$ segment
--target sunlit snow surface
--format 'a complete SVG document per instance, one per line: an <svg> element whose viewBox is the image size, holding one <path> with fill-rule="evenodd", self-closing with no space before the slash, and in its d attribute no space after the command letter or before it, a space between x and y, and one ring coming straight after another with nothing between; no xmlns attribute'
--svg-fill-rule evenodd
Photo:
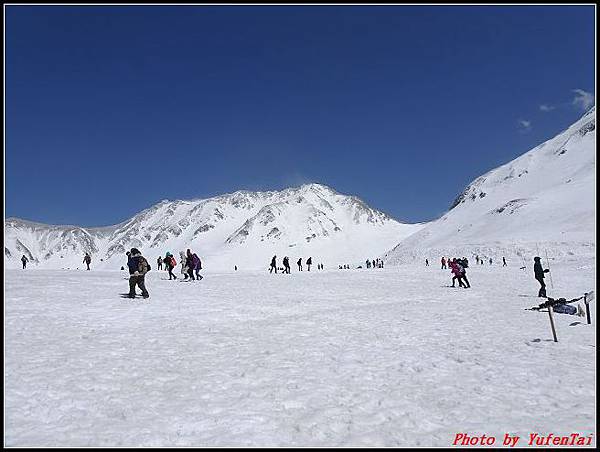
<svg viewBox="0 0 600 452"><path fill-rule="evenodd" d="M5 271L5 445L12 446L370 446L450 445L457 432L500 436L507 432L527 437L530 432L587 435L595 431L595 325L588 326L582 317L555 314L559 343L553 343L547 314L523 310L540 302L530 264L525 272L509 261L510 267L473 265L468 271L472 289L449 288L450 274L433 263L429 268L409 266L372 270L331 270L271 275L264 273L209 273L198 283L169 282L164 272L153 270L148 277L149 300L119 298L129 288L125 275L118 272L42 270ZM548 287L549 296L577 297L595 287L595 260L575 259L551 263L554 288ZM595 323L595 302L591 304Z"/></svg>

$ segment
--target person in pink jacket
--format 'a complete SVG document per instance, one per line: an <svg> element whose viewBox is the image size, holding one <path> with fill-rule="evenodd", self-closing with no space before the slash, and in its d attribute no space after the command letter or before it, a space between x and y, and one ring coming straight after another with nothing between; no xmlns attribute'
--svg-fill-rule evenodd
<svg viewBox="0 0 600 452"><path fill-rule="evenodd" d="M457 263L456 258L455 258L450 261L449 259L449 264L451 271L451 272L454 276L452 278L452 287L455 287L455 280L458 280L459 286L460 287L466 287L463 283L462 279L462 275L463 271L462 267Z"/></svg>

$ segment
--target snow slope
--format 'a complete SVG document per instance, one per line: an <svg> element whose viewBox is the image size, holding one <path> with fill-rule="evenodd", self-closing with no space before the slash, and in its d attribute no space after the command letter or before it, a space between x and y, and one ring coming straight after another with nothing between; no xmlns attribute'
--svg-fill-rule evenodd
<svg viewBox="0 0 600 452"><path fill-rule="evenodd" d="M566 130L514 160L475 179L455 201L450 210L444 215L401 242L384 256L387 263L395 264L448 256L481 256L499 258L505 256L519 260L548 251L556 256L572 253L595 255L595 106Z"/></svg>
<svg viewBox="0 0 600 452"><path fill-rule="evenodd" d="M170 251L177 256L179 251L190 248L199 253L208 269L232 269L235 264L242 269L265 268L275 253L280 259L287 254L294 263L298 257L313 257L314 262L334 266L379 255L403 238L419 229L421 225L402 224L383 213L371 208L358 198L340 194L325 185L309 184L297 188L268 192L255 192L241 191L212 198L187 201L164 201L141 212L131 219L115 226L99 228L83 228L75 226L53 226L16 219L8 219L5 224L5 264L14 267L20 266L19 258L24 254L39 268L76 268L80 266L85 252L91 252L94 268L118 269L123 263L125 251L133 247L139 248L153 264L158 256Z"/></svg>
<svg viewBox="0 0 600 452"><path fill-rule="evenodd" d="M585 436L595 432L596 333L581 317L555 314L559 343L553 343L547 313L523 310L539 303L532 271L488 266L470 269L471 290L447 288L451 274L436 268L404 266L390 269L310 272L270 275L265 272L215 273L194 284L169 281L163 272L152 271L148 276L149 300L118 298L128 287L123 275L115 271L7 270L5 300L5 446L450 446L458 431L476 435L520 435L524 443L530 433L565 435L577 432ZM592 288L595 275L594 259L574 258L553 262L554 290L548 289L550 296L578 297ZM595 302L592 306L592 320L596 321Z"/></svg>

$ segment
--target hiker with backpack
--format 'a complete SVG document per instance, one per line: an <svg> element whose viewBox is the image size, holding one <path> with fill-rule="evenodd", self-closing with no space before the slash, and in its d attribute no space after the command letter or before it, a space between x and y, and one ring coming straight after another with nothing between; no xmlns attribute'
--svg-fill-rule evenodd
<svg viewBox="0 0 600 452"><path fill-rule="evenodd" d="M27 257L24 255L22 255L21 262L22 260L23 269L26 269L27 262L29 261Z"/></svg>
<svg viewBox="0 0 600 452"><path fill-rule="evenodd" d="M538 293L538 297L547 297L546 290L546 286L544 280L545 276L544 274L549 272L549 269L543 269L541 262L541 257L534 257L534 274L535 278L540 284L540 288Z"/></svg>
<svg viewBox="0 0 600 452"><path fill-rule="evenodd" d="M441 269L445 269L447 268L446 265L446 261L445 257L442 257L441 260Z"/></svg>
<svg viewBox="0 0 600 452"><path fill-rule="evenodd" d="M90 270L91 256L86 252L84 257L83 262L84 263L87 265L87 270Z"/></svg>
<svg viewBox="0 0 600 452"><path fill-rule="evenodd" d="M173 270L176 265L176 261L173 255L169 252L167 252L163 261L165 265L165 267L169 274L169 280L173 279L176 280L177 278L175 274L174 275Z"/></svg>
<svg viewBox="0 0 600 452"><path fill-rule="evenodd" d="M471 287L469 282L466 276L466 268L468 268L468 259L464 257L462 259L458 259L457 261L460 267L462 268L461 277L463 281L466 286L465 288L469 288Z"/></svg>
<svg viewBox="0 0 600 452"><path fill-rule="evenodd" d="M202 275L199 274L199 272L202 268L201 260L200 259L195 252L192 255L194 268L196 279L199 280L203 279Z"/></svg>
<svg viewBox="0 0 600 452"><path fill-rule="evenodd" d="M141 289L144 300L150 296L145 286L145 275L150 269L150 265L138 249L132 248L129 256L127 265L128 265L130 275L129 282L129 288L130 288L128 296L130 298L135 298L135 289L136 285Z"/></svg>
<svg viewBox="0 0 600 452"><path fill-rule="evenodd" d="M310 271L310 268L312 264L312 257L309 257L306 262L307 266L307 270Z"/></svg>
<svg viewBox="0 0 600 452"><path fill-rule="evenodd" d="M160 255L157 259L157 268L158 270L162 270L162 267L163 261L161 256Z"/></svg>
<svg viewBox="0 0 600 452"><path fill-rule="evenodd" d="M302 258L299 258L297 262L298 268L299 271L303 271L302 266Z"/></svg>
<svg viewBox="0 0 600 452"><path fill-rule="evenodd" d="M277 275L276 257L276 255L275 254L272 258L270 266L269 273L272 273L273 271L274 270Z"/></svg>

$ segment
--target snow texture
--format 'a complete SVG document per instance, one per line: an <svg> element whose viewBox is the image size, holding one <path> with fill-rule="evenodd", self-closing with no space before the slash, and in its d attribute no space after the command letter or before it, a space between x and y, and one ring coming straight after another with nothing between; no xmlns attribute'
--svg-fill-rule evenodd
<svg viewBox="0 0 600 452"><path fill-rule="evenodd" d="M587 435L595 431L595 325L588 326L583 317L555 314L559 343L553 343L547 313L523 310L540 303L532 270L522 271L510 260L507 268L497 264L468 268L472 289L449 288L450 273L435 266L401 266L397 268L311 271L288 275L259 272L205 273L203 281L188 283L169 281L164 271L150 271L147 283L151 298L121 299L129 286L125 274L113 271L7 270L5 284L5 446L449 446L458 432L490 435L543 433ZM548 296L575 298L595 286L595 258L570 257L550 260L554 288L548 287ZM596 321L595 303L591 303L592 319Z"/></svg>

